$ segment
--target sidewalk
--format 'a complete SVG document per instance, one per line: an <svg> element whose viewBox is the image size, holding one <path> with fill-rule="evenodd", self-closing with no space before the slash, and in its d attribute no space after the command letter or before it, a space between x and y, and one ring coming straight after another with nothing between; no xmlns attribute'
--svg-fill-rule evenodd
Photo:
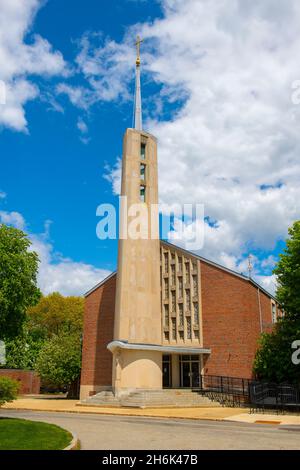
<svg viewBox="0 0 300 470"><path fill-rule="evenodd" d="M11 403L4 405L1 409L23 410L53 412L81 413L132 416L139 416L163 418L191 419L198 420L229 421L249 423L283 425L289 425L300 426L300 415L265 414L261 413L250 414L248 409L219 407L221 408L145 408L147 409L128 408L85 406L81 405L77 400L67 400L63 398L51 398L47 397L43 398L40 396L34 397L23 397Z"/></svg>

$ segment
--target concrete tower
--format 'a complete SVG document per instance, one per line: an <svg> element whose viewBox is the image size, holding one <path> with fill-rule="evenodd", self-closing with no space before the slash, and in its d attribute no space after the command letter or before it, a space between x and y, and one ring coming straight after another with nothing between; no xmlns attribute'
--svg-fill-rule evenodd
<svg viewBox="0 0 300 470"><path fill-rule="evenodd" d="M140 94L140 41L138 37L137 46L135 108L135 128L126 130L123 145L122 180L123 211L120 222L120 232L114 333L114 341L107 346L113 354L113 389L117 395L136 389L158 389L162 387L162 353L155 347L161 344L162 337L161 328L160 281L160 254L158 204L157 143L155 138L142 130L142 114Z"/></svg>

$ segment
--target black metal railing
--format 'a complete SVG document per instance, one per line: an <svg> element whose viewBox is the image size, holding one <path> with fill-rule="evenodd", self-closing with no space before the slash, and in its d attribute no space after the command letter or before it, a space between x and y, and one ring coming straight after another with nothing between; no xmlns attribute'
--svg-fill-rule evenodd
<svg viewBox="0 0 300 470"><path fill-rule="evenodd" d="M286 383L280 384L270 383L241 378L221 376L201 375L199 378L199 386L193 388L193 392L199 393L208 397L212 400L220 403L224 406L242 406L246 405L250 407L250 411L270 409L275 409L279 411L290 410L300 411L300 385L295 385Z"/></svg>
<svg viewBox="0 0 300 470"><path fill-rule="evenodd" d="M203 394L211 399L220 403L225 406L241 406L249 403L249 388L250 380L248 379L222 376L200 375L200 385L198 389L195 388L194 391Z"/></svg>
<svg viewBox="0 0 300 470"><path fill-rule="evenodd" d="M269 383L257 381L251 381L249 385L250 411L255 411L260 409L264 410L269 409L275 409L279 411L283 411L288 409L300 412L300 386L286 383L280 384Z"/></svg>

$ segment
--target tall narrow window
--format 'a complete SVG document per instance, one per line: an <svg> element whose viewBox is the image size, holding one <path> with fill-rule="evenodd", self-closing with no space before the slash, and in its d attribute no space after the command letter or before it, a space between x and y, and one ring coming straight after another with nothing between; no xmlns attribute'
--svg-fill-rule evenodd
<svg viewBox="0 0 300 470"><path fill-rule="evenodd" d="M145 181L146 177L146 165L144 164L140 164L140 179L143 181Z"/></svg>
<svg viewBox="0 0 300 470"><path fill-rule="evenodd" d="M199 323L199 309L198 302L195 302L194 305L194 324L198 325Z"/></svg>
<svg viewBox="0 0 300 470"><path fill-rule="evenodd" d="M140 189L140 198L141 202L144 202L142 203L146 202L146 188L145 186L141 186Z"/></svg>
<svg viewBox="0 0 300 470"><path fill-rule="evenodd" d="M186 307L189 312L191 308L191 303L190 290L188 289L186 289Z"/></svg>
<svg viewBox="0 0 300 470"><path fill-rule="evenodd" d="M196 296L198 292L197 293L198 289L197 275L193 275L192 277L193 281L193 295Z"/></svg>
<svg viewBox="0 0 300 470"><path fill-rule="evenodd" d="M189 317L188 316L186 320L187 324L186 322L187 326L187 339L192 339L192 335L191 322L191 318Z"/></svg>
<svg viewBox="0 0 300 470"><path fill-rule="evenodd" d="M165 322L165 327L169 327L169 305L165 305L164 307L165 315L164 324Z"/></svg>
<svg viewBox="0 0 300 470"><path fill-rule="evenodd" d="M172 318L172 339L175 340L176 340L176 319L174 318Z"/></svg>
<svg viewBox="0 0 300 470"><path fill-rule="evenodd" d="M188 262L185 263L186 279L186 283L189 283L190 279L190 263Z"/></svg>
<svg viewBox="0 0 300 470"><path fill-rule="evenodd" d="M181 276L179 277L178 278L178 292L179 298L182 298L183 296L183 280Z"/></svg>
<svg viewBox="0 0 300 470"><path fill-rule="evenodd" d="M141 159L144 160L145 160L146 156L146 144L142 143L141 146Z"/></svg>
<svg viewBox="0 0 300 470"><path fill-rule="evenodd" d="M175 284L175 265L171 265L171 281L173 287Z"/></svg>
<svg viewBox="0 0 300 470"><path fill-rule="evenodd" d="M182 259L180 256L178 259L178 271L181 272L182 272L182 263L183 265Z"/></svg>
<svg viewBox="0 0 300 470"><path fill-rule="evenodd" d="M174 291L173 290L171 294L172 302L172 311L175 312L176 310L176 296Z"/></svg>
<svg viewBox="0 0 300 470"><path fill-rule="evenodd" d="M184 319L183 308L183 304L181 303L182 304L178 304L179 310L179 326L182 327L184 326Z"/></svg>
<svg viewBox="0 0 300 470"><path fill-rule="evenodd" d="M166 278L164 282L165 284L165 299L168 299L169 297L169 280L167 279Z"/></svg>
<svg viewBox="0 0 300 470"><path fill-rule="evenodd" d="M168 259L169 261L168 253L164 253L164 269L165 273L168 273Z"/></svg>

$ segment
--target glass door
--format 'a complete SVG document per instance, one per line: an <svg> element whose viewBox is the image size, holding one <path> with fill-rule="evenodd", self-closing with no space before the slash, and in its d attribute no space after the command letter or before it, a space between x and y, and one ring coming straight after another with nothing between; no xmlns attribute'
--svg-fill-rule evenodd
<svg viewBox="0 0 300 470"><path fill-rule="evenodd" d="M180 358L180 386L184 388L198 388L200 385L200 357L192 355L181 355Z"/></svg>
<svg viewBox="0 0 300 470"><path fill-rule="evenodd" d="M200 387L200 379L199 362L191 362L191 386L192 388L196 388Z"/></svg>
<svg viewBox="0 0 300 470"><path fill-rule="evenodd" d="M171 367L171 356L167 355L169 356L164 355L166 356L163 356L163 388L171 388L172 384Z"/></svg>

